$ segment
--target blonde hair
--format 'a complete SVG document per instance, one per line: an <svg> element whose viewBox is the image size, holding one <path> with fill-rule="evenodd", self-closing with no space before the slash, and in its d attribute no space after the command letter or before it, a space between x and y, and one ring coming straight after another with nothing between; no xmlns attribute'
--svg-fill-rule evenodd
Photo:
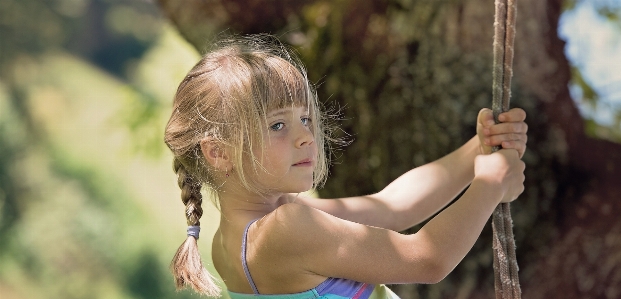
<svg viewBox="0 0 621 299"><path fill-rule="evenodd" d="M318 150L317 164L314 171L314 187L322 186L327 176L329 163L328 140L332 140L325 118L320 109L314 86L308 80L305 69L293 52L272 36L263 34L229 38L218 42L191 70L179 86L174 99L172 114L165 131L165 142L174 154L174 169L177 174L182 200L186 207L186 215L188 226L199 226L202 213L202 200L201 191L203 183L217 205L218 189L215 179L216 169L207 162L201 151L200 142L207 139L229 149L235 170L233 174L244 188L258 194L267 192L249 174L261 169L261 157L256 157L252 149L256 147L263 147L263 128L267 127L267 112L288 106L307 106L311 120L311 127ZM188 236L175 255L170 265L178 289L189 285L198 292L210 296L218 296L220 292L212 277L203 267L195 238Z"/></svg>

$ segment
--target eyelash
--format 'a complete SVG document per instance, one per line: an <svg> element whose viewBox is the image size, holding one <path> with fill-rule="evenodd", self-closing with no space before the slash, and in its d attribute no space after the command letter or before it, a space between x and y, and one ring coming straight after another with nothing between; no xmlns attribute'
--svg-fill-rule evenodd
<svg viewBox="0 0 621 299"><path fill-rule="evenodd" d="M278 122L270 126L270 130L275 131L279 131L284 127L284 123L282 122ZM278 126L281 125L280 128L277 128L277 126Z"/></svg>
<svg viewBox="0 0 621 299"><path fill-rule="evenodd" d="M283 122L278 122L273 124L269 127L271 131L278 131L282 130L285 125L285 123ZM301 121L303 125L308 127L312 123L312 119L309 117L303 117L302 116Z"/></svg>
<svg viewBox="0 0 621 299"><path fill-rule="evenodd" d="M308 126L312 123L312 119L309 117L302 117L301 120L303 124L303 125Z"/></svg>

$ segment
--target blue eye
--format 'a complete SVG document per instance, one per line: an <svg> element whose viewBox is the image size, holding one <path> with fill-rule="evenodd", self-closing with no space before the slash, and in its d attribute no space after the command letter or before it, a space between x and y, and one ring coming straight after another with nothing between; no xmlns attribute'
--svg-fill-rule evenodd
<svg viewBox="0 0 621 299"><path fill-rule="evenodd" d="M276 123L270 126L270 130L275 131L279 131L283 129L285 125L283 122L279 122L277 123Z"/></svg>
<svg viewBox="0 0 621 299"><path fill-rule="evenodd" d="M301 117L301 122L304 126L308 126L312 123L312 119L308 117L303 117L302 119Z"/></svg>

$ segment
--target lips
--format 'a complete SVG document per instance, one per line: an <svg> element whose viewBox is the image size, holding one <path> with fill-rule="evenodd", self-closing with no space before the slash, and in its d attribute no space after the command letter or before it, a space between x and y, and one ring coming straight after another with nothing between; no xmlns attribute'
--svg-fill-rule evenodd
<svg viewBox="0 0 621 299"><path fill-rule="evenodd" d="M293 166L312 166L313 163L312 160L307 158L307 159L302 160L292 165Z"/></svg>

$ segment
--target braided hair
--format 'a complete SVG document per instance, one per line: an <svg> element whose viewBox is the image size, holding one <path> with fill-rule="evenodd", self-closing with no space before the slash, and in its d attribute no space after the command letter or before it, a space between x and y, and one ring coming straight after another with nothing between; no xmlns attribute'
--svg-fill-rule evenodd
<svg viewBox="0 0 621 299"><path fill-rule="evenodd" d="M174 275L175 284L178 289L182 288L187 285L191 287L198 292L210 296L218 296L220 293L220 289L214 282L214 278L204 267L201 260L196 237L188 235L185 241L178 249L171 263L171 269ZM177 174L178 178L178 184L181 191L181 199L185 206L185 212L188 226L200 227L200 219L203 213L201 188L202 184L191 175L179 159L175 158L173 165L174 170Z"/></svg>

